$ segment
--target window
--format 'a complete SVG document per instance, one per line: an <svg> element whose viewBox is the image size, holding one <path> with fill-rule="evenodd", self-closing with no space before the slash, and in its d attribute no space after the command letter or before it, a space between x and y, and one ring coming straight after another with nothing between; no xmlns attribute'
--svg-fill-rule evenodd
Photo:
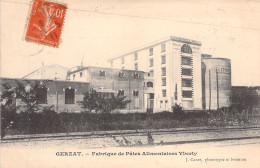
<svg viewBox="0 0 260 168"><path fill-rule="evenodd" d="M166 76L166 67L162 67L164 68L161 68L162 74L162 76Z"/></svg>
<svg viewBox="0 0 260 168"><path fill-rule="evenodd" d="M185 87L192 87L192 80L186 79L182 79L182 86Z"/></svg>
<svg viewBox="0 0 260 168"><path fill-rule="evenodd" d="M154 93L149 93L149 99L154 99Z"/></svg>
<svg viewBox="0 0 260 168"><path fill-rule="evenodd" d="M136 97L134 99L134 106L135 108L139 108L139 99L140 98Z"/></svg>
<svg viewBox="0 0 260 168"><path fill-rule="evenodd" d="M161 100L160 103L160 108L162 108L163 100Z"/></svg>
<svg viewBox="0 0 260 168"><path fill-rule="evenodd" d="M47 104L47 88L43 87L42 88L38 88L36 92L37 102L39 104Z"/></svg>
<svg viewBox="0 0 260 168"><path fill-rule="evenodd" d="M162 92L162 96L165 97L167 96L166 91L166 89L163 89Z"/></svg>
<svg viewBox="0 0 260 168"><path fill-rule="evenodd" d="M182 91L182 94L183 98L192 98L192 91Z"/></svg>
<svg viewBox="0 0 260 168"><path fill-rule="evenodd" d="M75 74L73 74L73 82L75 79Z"/></svg>
<svg viewBox="0 0 260 168"><path fill-rule="evenodd" d="M182 69L182 75L191 76L192 76L192 69Z"/></svg>
<svg viewBox="0 0 260 168"><path fill-rule="evenodd" d="M162 79L162 86L166 86L166 78L164 76Z"/></svg>
<svg viewBox="0 0 260 168"><path fill-rule="evenodd" d="M138 70L138 63L135 63L134 66L135 66L135 70Z"/></svg>
<svg viewBox="0 0 260 168"><path fill-rule="evenodd" d="M161 45L161 52L165 52L165 43L164 43L162 44Z"/></svg>
<svg viewBox="0 0 260 168"><path fill-rule="evenodd" d="M192 61L191 58L187 57L182 57L182 65L192 65Z"/></svg>
<svg viewBox="0 0 260 168"><path fill-rule="evenodd" d="M133 91L133 96L138 96L139 95L139 91Z"/></svg>
<svg viewBox="0 0 260 168"><path fill-rule="evenodd" d="M124 65L123 67L122 65L122 69L125 69Z"/></svg>
<svg viewBox="0 0 260 168"><path fill-rule="evenodd" d="M83 75L82 71L81 73L80 71L80 77L84 76Z"/></svg>
<svg viewBox="0 0 260 168"><path fill-rule="evenodd" d="M150 48L149 51L149 55L152 56L153 54L153 48Z"/></svg>
<svg viewBox="0 0 260 168"><path fill-rule="evenodd" d="M192 50L190 46L186 44L184 44L181 48L181 52L186 53L192 54Z"/></svg>
<svg viewBox="0 0 260 168"><path fill-rule="evenodd" d="M134 59L135 61L138 60L138 54L136 52L134 55Z"/></svg>
<svg viewBox="0 0 260 168"><path fill-rule="evenodd" d="M65 91L65 104L75 104L75 89L66 88Z"/></svg>
<svg viewBox="0 0 260 168"><path fill-rule="evenodd" d="M133 73L134 79L138 79L139 78L139 74L138 73L134 73L134 75Z"/></svg>
<svg viewBox="0 0 260 168"><path fill-rule="evenodd" d="M154 66L153 65L153 58L151 58L150 61L150 67Z"/></svg>
<svg viewBox="0 0 260 168"><path fill-rule="evenodd" d="M161 58L161 64L166 64L166 55L162 55Z"/></svg>
<svg viewBox="0 0 260 168"><path fill-rule="evenodd" d="M103 71L99 71L99 76L105 76L105 71L101 70Z"/></svg>
<svg viewBox="0 0 260 168"><path fill-rule="evenodd" d="M152 88L153 87L153 83L151 82L147 82L147 87L151 87Z"/></svg>
<svg viewBox="0 0 260 168"><path fill-rule="evenodd" d="M119 72L119 78L124 78L125 74L124 72Z"/></svg>
<svg viewBox="0 0 260 168"><path fill-rule="evenodd" d="M154 76L154 70L150 70L150 76Z"/></svg>
<svg viewBox="0 0 260 168"><path fill-rule="evenodd" d="M124 64L124 60L125 61L123 56L121 62L123 64Z"/></svg>
<svg viewBox="0 0 260 168"><path fill-rule="evenodd" d="M124 90L120 89L122 90L118 90L118 96L124 96Z"/></svg>

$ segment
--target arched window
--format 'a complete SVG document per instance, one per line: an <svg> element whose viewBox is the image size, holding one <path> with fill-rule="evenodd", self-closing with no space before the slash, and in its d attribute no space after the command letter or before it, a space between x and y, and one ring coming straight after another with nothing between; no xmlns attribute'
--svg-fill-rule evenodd
<svg viewBox="0 0 260 168"><path fill-rule="evenodd" d="M188 44L184 44L181 48L181 52L186 53L192 54L192 50L190 46Z"/></svg>
<svg viewBox="0 0 260 168"><path fill-rule="evenodd" d="M151 82L147 82L147 87L153 87L153 83Z"/></svg>

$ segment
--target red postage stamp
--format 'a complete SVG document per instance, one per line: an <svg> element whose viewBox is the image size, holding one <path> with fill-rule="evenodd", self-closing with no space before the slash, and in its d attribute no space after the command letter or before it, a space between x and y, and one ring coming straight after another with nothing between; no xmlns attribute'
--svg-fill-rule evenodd
<svg viewBox="0 0 260 168"><path fill-rule="evenodd" d="M62 30L62 27L64 22L65 14L67 6L64 4L53 2L46 0L34 0L31 7L31 10L27 27L25 38L26 41L34 42L54 47L58 47L60 42L60 38Z"/></svg>

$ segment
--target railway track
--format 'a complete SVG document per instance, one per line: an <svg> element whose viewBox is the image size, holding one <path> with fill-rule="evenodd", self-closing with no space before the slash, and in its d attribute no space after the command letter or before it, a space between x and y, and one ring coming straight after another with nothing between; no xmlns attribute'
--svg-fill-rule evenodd
<svg viewBox="0 0 260 168"><path fill-rule="evenodd" d="M228 133L236 132L237 135L242 131L244 136L226 137L224 136L216 138L200 139L184 141L164 142L172 144L177 143L188 143L192 141L195 142L202 142L217 141L232 140L247 139L251 139L260 138L260 126L256 126L252 127L234 127L212 128L200 128L178 129L172 129L150 130L139 130L117 131L107 131L79 133L63 134L47 134L39 135L41 134L33 135L25 135L9 137L3 139L0 143L10 143L32 141L40 141L63 140L73 140L77 139L96 138L101 138L114 136L115 137L119 137L123 136L128 137L143 137L147 135L147 132L150 132L152 136L183 135L187 135L187 136L195 134L208 134L219 133L223 133L230 132ZM248 136L245 132L250 132L255 131L254 137L251 132Z"/></svg>

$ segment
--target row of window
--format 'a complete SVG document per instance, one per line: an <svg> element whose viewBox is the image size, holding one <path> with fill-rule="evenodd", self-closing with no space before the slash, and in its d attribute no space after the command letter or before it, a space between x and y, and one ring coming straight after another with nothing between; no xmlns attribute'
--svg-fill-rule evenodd
<svg viewBox="0 0 260 168"><path fill-rule="evenodd" d="M162 67L161 70L161 76L166 76L166 67ZM154 70L152 69L150 69L148 75L149 76L154 76Z"/></svg>
<svg viewBox="0 0 260 168"><path fill-rule="evenodd" d="M190 46L188 44L184 44L181 48L181 52L186 53L192 54L192 50ZM165 64L166 62L166 56L164 55L162 55L162 64ZM189 60L185 61L187 60L183 60L183 65L189 65L191 61ZM161 45L161 52L165 52L165 43L164 43L162 44ZM153 48L150 48L149 50L149 54L151 57L154 53L153 52ZM134 60L137 61L138 59L138 53L134 53ZM125 59L123 56L121 59L121 64L123 65L125 63ZM150 67L153 66L153 59L150 59ZM138 70L138 66L137 63L135 66L135 70ZM113 62L111 60L111 67L113 66Z"/></svg>
<svg viewBox="0 0 260 168"><path fill-rule="evenodd" d="M166 55L162 55L161 58L161 64L166 64ZM152 58L150 58L149 61L149 66L152 67L153 67L154 63L154 59Z"/></svg>
<svg viewBox="0 0 260 168"><path fill-rule="evenodd" d="M124 96L125 95L125 91L121 89L122 90L118 90L118 95L120 96ZM137 96L135 97L139 96L139 91L133 91L133 96Z"/></svg>
<svg viewBox="0 0 260 168"><path fill-rule="evenodd" d="M166 50L165 43L161 44L161 52L165 52ZM153 48L150 48L149 51L149 55L152 56L153 54Z"/></svg>
<svg viewBox="0 0 260 168"><path fill-rule="evenodd" d="M125 73L123 72L119 72L119 78L124 78L125 77ZM99 71L99 76L106 76L106 72L104 71ZM140 75L137 73L133 73L133 75L134 79L138 79Z"/></svg>
<svg viewBox="0 0 260 168"><path fill-rule="evenodd" d="M47 88L39 88L36 93L36 96L39 104L47 104ZM75 102L75 89L71 89L67 88L65 90L65 104L74 104ZM120 96L124 96L125 91L123 90L118 90L118 95ZM133 91L133 96L138 97L139 95L139 91Z"/></svg>
<svg viewBox="0 0 260 168"><path fill-rule="evenodd" d="M44 87L42 88L37 89L36 96L39 104L47 104L47 88ZM75 102L75 89L71 89L67 88L65 90L65 104L74 104Z"/></svg>
<svg viewBox="0 0 260 168"><path fill-rule="evenodd" d="M182 97L185 98L192 98L192 91L182 91ZM162 89L162 97L167 97L167 93L166 89Z"/></svg>

